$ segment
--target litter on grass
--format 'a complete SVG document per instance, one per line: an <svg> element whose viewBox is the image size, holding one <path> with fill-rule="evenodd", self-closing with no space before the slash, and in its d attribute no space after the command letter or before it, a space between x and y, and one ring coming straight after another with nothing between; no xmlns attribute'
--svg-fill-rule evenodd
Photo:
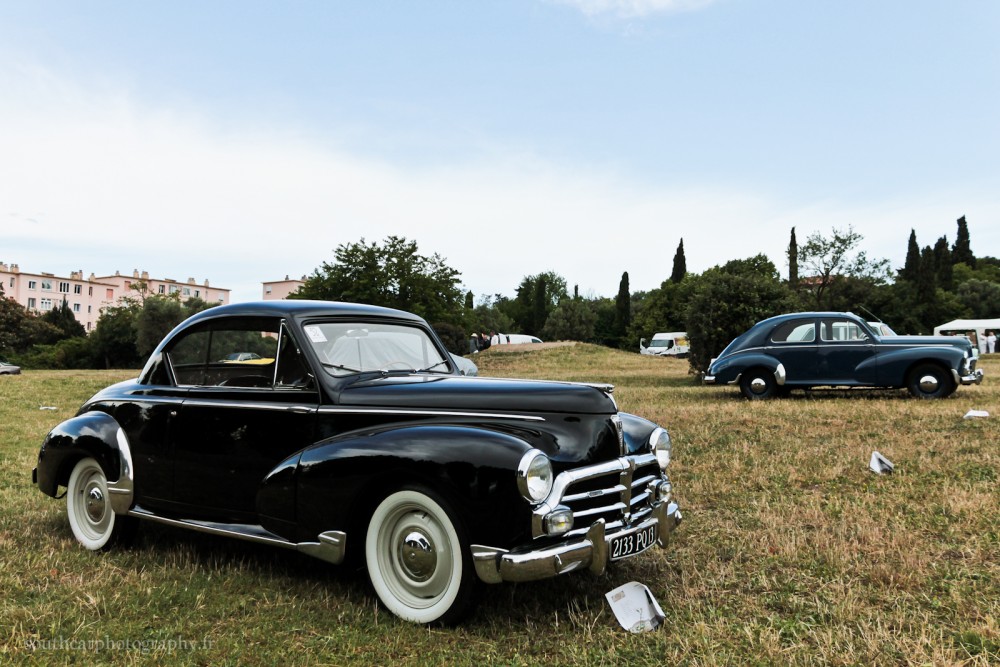
<svg viewBox="0 0 1000 667"><path fill-rule="evenodd" d="M658 628L663 622L665 615L647 587L637 582L632 581L607 592L606 597L614 613L616 618L623 628L633 633L647 632Z"/></svg>
<svg viewBox="0 0 1000 667"><path fill-rule="evenodd" d="M964 415L963 419L981 418L985 418L989 417L989 412L984 410L970 410Z"/></svg>
<svg viewBox="0 0 1000 667"><path fill-rule="evenodd" d="M894 470L894 464L877 451L873 451L869 464L870 469L877 474L891 474Z"/></svg>

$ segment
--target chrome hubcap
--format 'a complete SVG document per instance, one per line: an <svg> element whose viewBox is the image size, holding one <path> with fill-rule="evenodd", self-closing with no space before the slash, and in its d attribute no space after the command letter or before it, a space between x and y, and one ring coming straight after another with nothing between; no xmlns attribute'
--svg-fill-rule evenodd
<svg viewBox="0 0 1000 667"><path fill-rule="evenodd" d="M936 391L939 386L938 379L932 375L925 375L920 378L919 382L919 386L922 391L930 393Z"/></svg>
<svg viewBox="0 0 1000 667"><path fill-rule="evenodd" d="M757 377L752 379L750 383L750 388L753 393L758 394L762 393L766 390L767 386L766 381L762 378Z"/></svg>
<svg viewBox="0 0 1000 667"><path fill-rule="evenodd" d="M98 523L103 519L106 513L106 503L104 495L99 486L93 485L86 491L85 508L86 512L91 521Z"/></svg>
<svg viewBox="0 0 1000 667"><path fill-rule="evenodd" d="M416 581L422 582L430 579L434 573L437 565L437 556L433 543L427 534L419 530L413 530L404 536L400 542L398 549L399 562L409 577Z"/></svg>

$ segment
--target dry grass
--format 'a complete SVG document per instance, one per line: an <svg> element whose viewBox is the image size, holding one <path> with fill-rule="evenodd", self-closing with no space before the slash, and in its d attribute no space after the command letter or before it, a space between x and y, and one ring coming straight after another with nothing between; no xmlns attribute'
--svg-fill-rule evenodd
<svg viewBox="0 0 1000 667"><path fill-rule="evenodd" d="M489 587L477 615L460 629L431 630L403 624L378 608L362 577L295 554L149 525L134 549L95 555L76 546L66 525L64 505L31 488L30 473L43 434L94 391L123 375L97 372L35 372L0 379L0 625L0 661L222 664L542 664L998 664L1000 654L1000 356L983 360L988 380L942 401L916 401L897 391L817 393L766 403L745 403L735 389L700 387L682 362L579 345L475 355L482 375L613 382L620 407L669 426L676 445L672 475L686 517L672 546L620 564L603 577L576 575L530 584ZM669 616L658 632L632 636L618 627L602 595L630 579L647 584ZM892 476L877 476L867 470L868 457L877 448L898 466ZM67 645L69 641L101 640L134 644L96 651ZM972 408L990 410L990 419L962 420Z"/></svg>

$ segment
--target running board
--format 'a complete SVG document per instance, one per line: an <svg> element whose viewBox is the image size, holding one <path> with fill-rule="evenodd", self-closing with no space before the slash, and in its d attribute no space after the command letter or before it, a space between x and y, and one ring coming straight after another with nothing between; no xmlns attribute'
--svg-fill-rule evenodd
<svg viewBox="0 0 1000 667"><path fill-rule="evenodd" d="M292 542L273 533L258 525L248 524L231 524L190 519L175 519L163 517L135 506L127 515L168 525L210 534L224 536L277 547L295 550L334 564L343 562L346 551L346 533L339 531L328 531L318 534L318 542Z"/></svg>

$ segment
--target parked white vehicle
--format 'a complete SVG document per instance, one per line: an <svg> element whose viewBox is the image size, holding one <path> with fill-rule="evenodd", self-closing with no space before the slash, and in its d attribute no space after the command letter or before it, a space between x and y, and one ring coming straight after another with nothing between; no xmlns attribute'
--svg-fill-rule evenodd
<svg viewBox="0 0 1000 667"><path fill-rule="evenodd" d="M645 338L640 338L639 348L640 354L659 356L670 356L678 358L686 358L689 351L689 347L686 332L662 332L653 334L653 336L647 348Z"/></svg>
<svg viewBox="0 0 1000 667"><path fill-rule="evenodd" d="M501 333L493 336L491 340L492 345L518 344L537 343L543 342L537 337L529 335L519 334L511 334Z"/></svg>

